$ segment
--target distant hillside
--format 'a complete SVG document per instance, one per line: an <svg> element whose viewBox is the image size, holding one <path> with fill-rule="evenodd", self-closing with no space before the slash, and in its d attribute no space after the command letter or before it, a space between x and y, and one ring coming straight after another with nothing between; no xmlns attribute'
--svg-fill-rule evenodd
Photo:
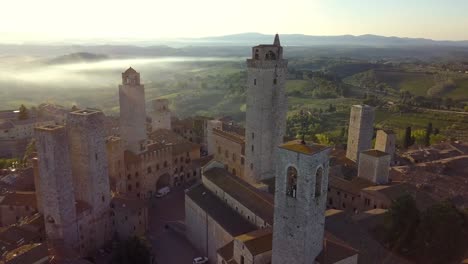
<svg viewBox="0 0 468 264"><path fill-rule="evenodd" d="M299 34L280 34L282 44L289 46L303 46L326 45L351 46L449 46L468 47L468 41L439 41L421 38L411 38L389 37L368 34L357 36L351 35L329 36L315 36ZM269 43L273 41L273 35L268 35L257 33L240 33L242 34L227 35L223 36L194 39L187 40L195 41L196 40L200 43L207 43L223 45L252 45L252 43Z"/></svg>
<svg viewBox="0 0 468 264"><path fill-rule="evenodd" d="M51 59L46 62L49 64L65 64L69 63L86 62L93 62L98 61L105 60L109 58L107 55L90 53L84 52L80 52L76 53L73 53L61 56Z"/></svg>

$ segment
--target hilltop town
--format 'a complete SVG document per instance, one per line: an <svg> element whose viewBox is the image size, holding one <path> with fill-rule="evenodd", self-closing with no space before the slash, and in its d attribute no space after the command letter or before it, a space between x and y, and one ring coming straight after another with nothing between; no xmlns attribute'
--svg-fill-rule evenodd
<svg viewBox="0 0 468 264"><path fill-rule="evenodd" d="M131 67L123 71L118 89L119 116L107 116L99 109L76 106L70 109L53 104L43 104L34 108L0 112L0 157L21 157L7 164L0 172L0 263L187 263L248 264L318 263L322 264L363 263L458 263L468 256L468 215L468 143L456 138L440 138L431 123L424 134L416 138L409 127L402 146L397 144L397 135L391 126L376 129L376 107L364 103L352 105L345 130L346 142L334 144L326 140L312 141L308 132L316 112L303 108L296 117L296 133L288 133L288 98L285 87L288 76L288 64L278 33L272 43L253 46L247 62L245 123L238 123L228 116L213 117L197 116L179 118L171 111L171 100L164 98L147 98L141 72Z"/></svg>

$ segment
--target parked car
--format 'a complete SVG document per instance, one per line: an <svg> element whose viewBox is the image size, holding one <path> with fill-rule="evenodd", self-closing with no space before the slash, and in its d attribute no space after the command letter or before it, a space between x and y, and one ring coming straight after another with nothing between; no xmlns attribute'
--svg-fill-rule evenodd
<svg viewBox="0 0 468 264"><path fill-rule="evenodd" d="M206 257L197 257L193 259L193 264L201 264L208 263L208 258Z"/></svg>
<svg viewBox="0 0 468 264"><path fill-rule="evenodd" d="M170 191L170 187L166 186L167 187L164 187L158 190L155 196L159 198L163 197L169 193Z"/></svg>

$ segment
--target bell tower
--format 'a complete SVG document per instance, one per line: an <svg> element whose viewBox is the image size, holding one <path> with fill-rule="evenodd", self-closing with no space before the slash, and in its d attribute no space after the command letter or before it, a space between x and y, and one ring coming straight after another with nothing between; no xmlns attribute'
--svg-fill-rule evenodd
<svg viewBox="0 0 468 264"><path fill-rule="evenodd" d="M259 45L252 48L252 57L247 60L248 75L247 80L246 125L246 140L245 151L246 161L244 174L249 181L254 182L258 182L265 179L274 177L275 173L275 157L276 147L283 143L283 138L285 133L286 123L287 100L285 92L285 83L287 72L287 60L283 59L283 49L280 43L279 36L276 35L273 44L265 45Z"/></svg>
<svg viewBox="0 0 468 264"><path fill-rule="evenodd" d="M298 140L282 144L279 148L276 162L277 168L275 198L272 264L290 263L292 261L299 264L316 263L315 260L323 248L324 229L329 167L329 156L330 148L322 145L310 144Z"/></svg>
<svg viewBox="0 0 468 264"><path fill-rule="evenodd" d="M120 130L121 138L123 142L125 150L130 150L138 154L142 148L142 142L147 139L146 124L145 94L144 87L140 82L140 74L130 67L122 75L122 83L119 87L120 117Z"/></svg>

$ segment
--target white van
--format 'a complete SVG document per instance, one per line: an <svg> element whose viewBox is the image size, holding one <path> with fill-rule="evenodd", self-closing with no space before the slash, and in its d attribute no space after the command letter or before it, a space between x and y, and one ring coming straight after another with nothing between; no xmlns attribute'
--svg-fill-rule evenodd
<svg viewBox="0 0 468 264"><path fill-rule="evenodd" d="M171 187L168 186L164 187L158 190L155 196L159 198L160 198L166 195L170 192L170 188Z"/></svg>

